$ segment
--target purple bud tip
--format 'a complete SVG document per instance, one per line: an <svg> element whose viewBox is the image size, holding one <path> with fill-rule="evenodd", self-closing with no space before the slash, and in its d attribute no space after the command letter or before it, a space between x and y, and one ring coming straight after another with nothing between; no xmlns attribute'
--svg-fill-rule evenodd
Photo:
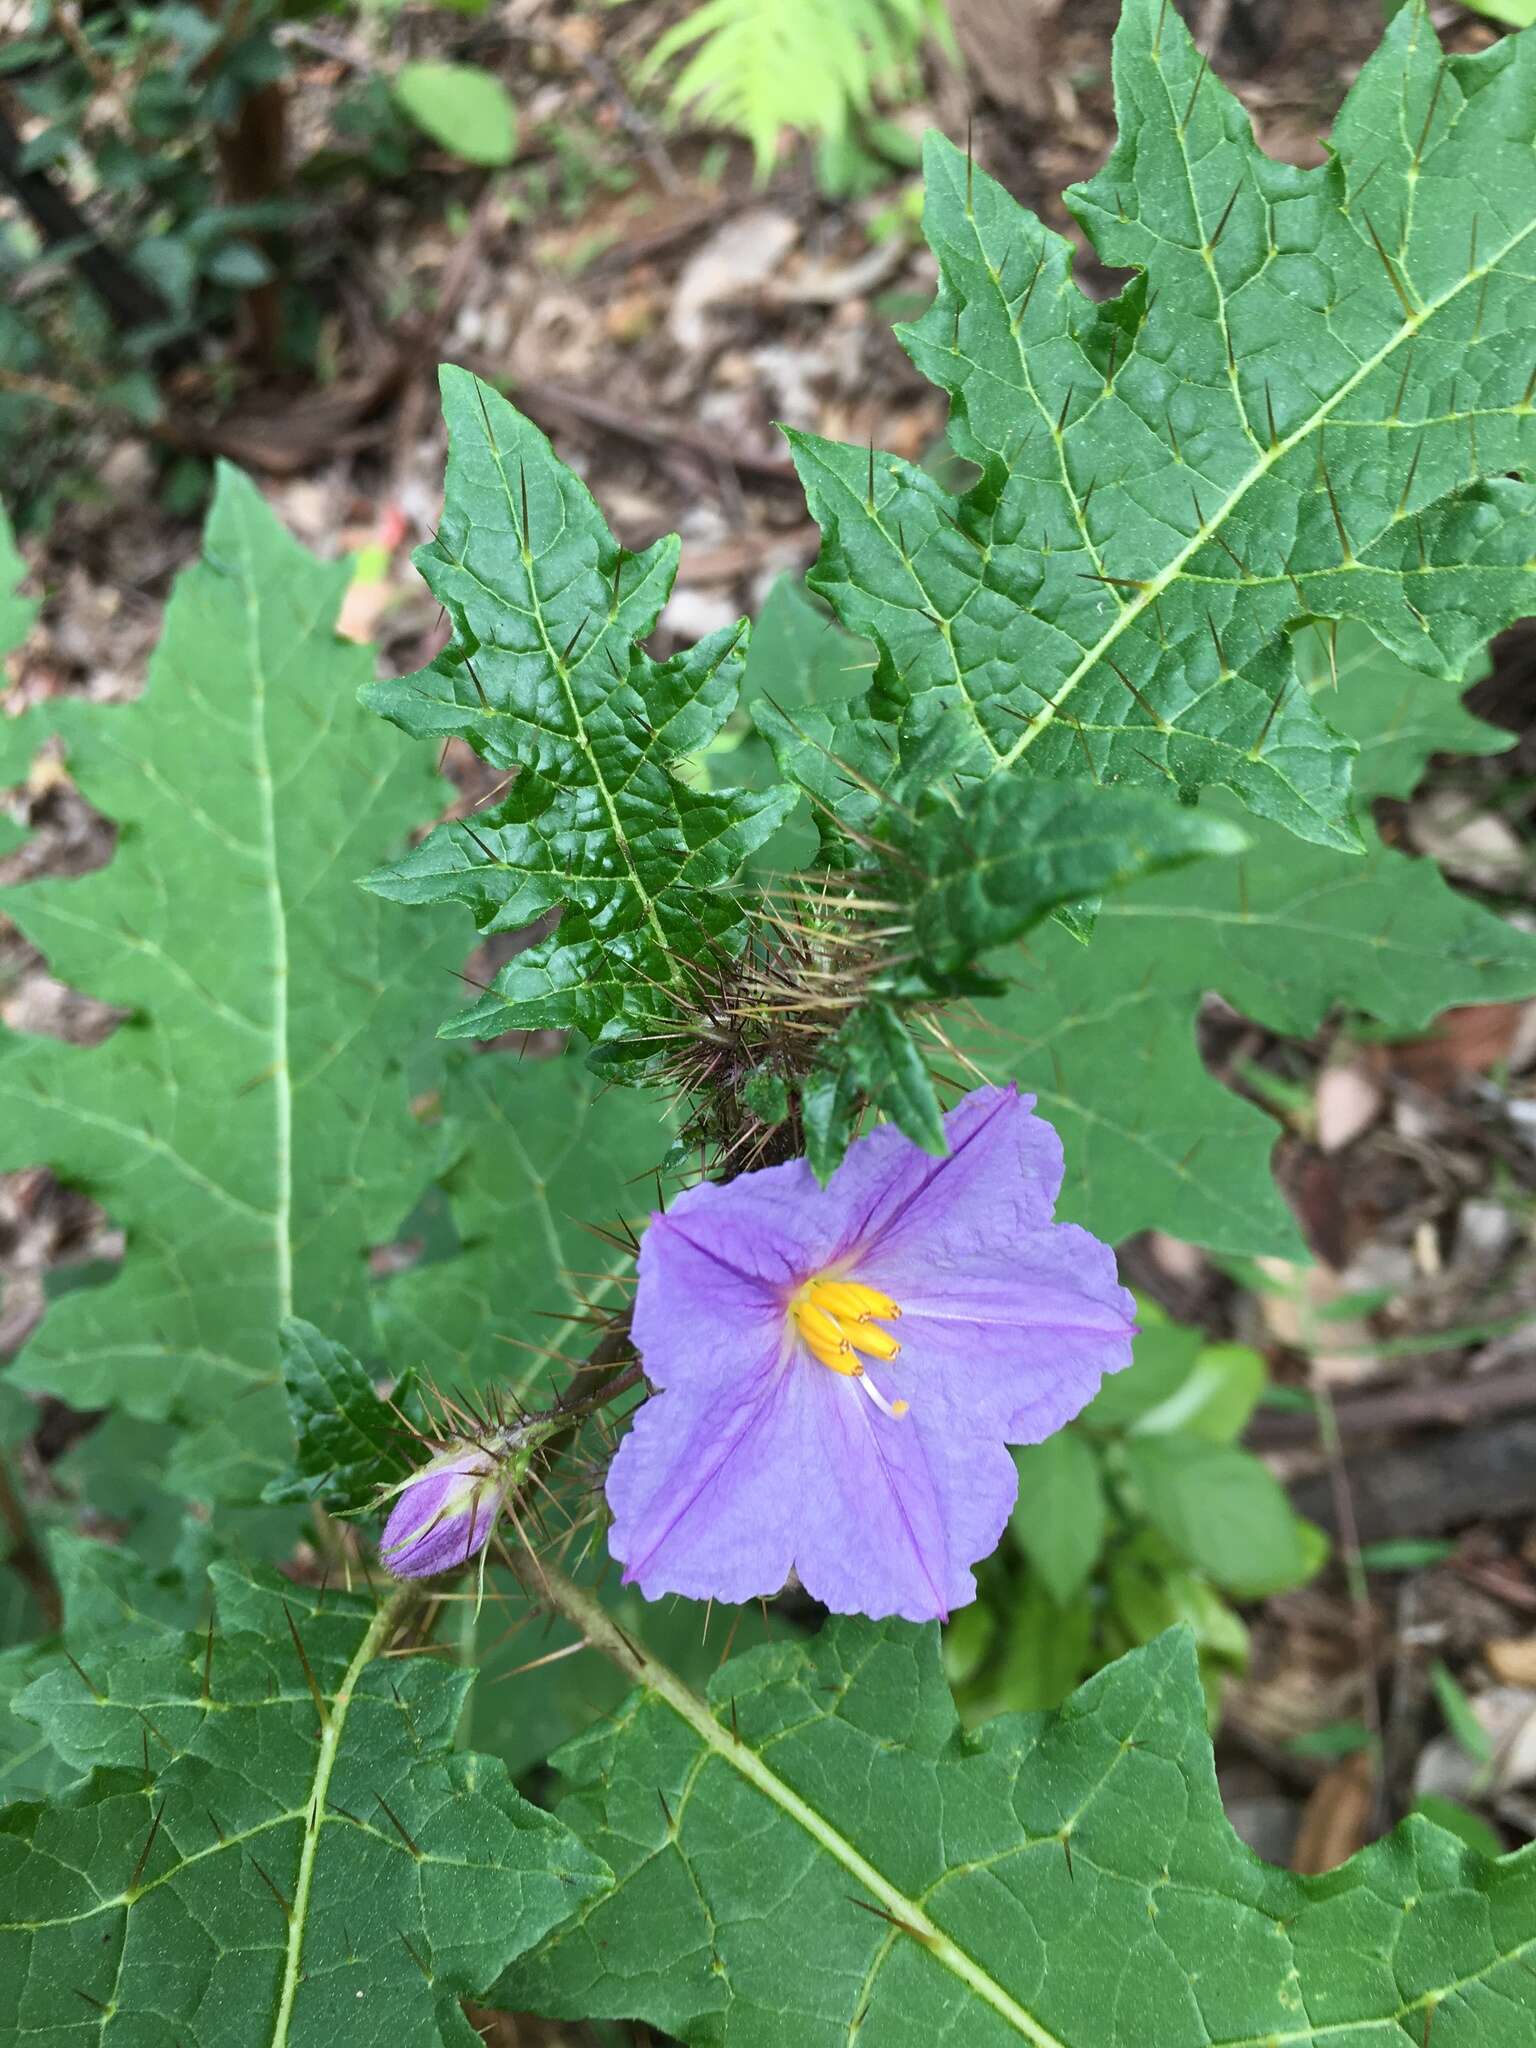
<svg viewBox="0 0 1536 2048"><path fill-rule="evenodd" d="M439 1455L402 1489L387 1522L381 1544L381 1560L392 1574L410 1579L457 1569L483 1549L496 1523L503 1493L503 1478L496 1460L485 1450L457 1446Z"/></svg>

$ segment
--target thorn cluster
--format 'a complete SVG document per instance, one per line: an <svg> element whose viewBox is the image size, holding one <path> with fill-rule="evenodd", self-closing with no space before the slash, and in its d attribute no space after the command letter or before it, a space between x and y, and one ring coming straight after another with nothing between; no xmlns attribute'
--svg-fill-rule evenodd
<svg viewBox="0 0 1536 2048"><path fill-rule="evenodd" d="M804 1149L800 1088L823 1060L828 1043L861 1004L899 972L904 962L899 947L910 935L900 904L868 892L874 877L824 873L790 878L764 890L748 919L746 944L733 953L718 945L696 960L679 960L683 989L672 1016L650 1034L662 1049L650 1079L686 1105L680 1145L698 1156L699 1171L715 1181L799 1155Z"/></svg>

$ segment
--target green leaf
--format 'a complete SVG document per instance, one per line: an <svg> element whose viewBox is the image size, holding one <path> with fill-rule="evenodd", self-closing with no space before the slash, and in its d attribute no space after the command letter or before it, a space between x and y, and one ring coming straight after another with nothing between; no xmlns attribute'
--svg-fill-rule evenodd
<svg viewBox="0 0 1536 2048"><path fill-rule="evenodd" d="M866 686L862 679L874 666L873 649L844 632L825 608L811 599L797 579L786 573L774 583L753 626L742 677L740 700L743 712L756 713L760 705L792 714L806 707L857 701Z"/></svg>
<svg viewBox="0 0 1536 2048"><path fill-rule="evenodd" d="M1306 170L1263 156L1243 110L1209 70L1176 9L1161 0L1126 0L1114 52L1119 141L1103 172L1067 196L1101 262L1138 273L1115 301L1095 304L1071 280L1073 251L957 149L935 137L927 148L925 231L940 265L937 303L903 338L918 368L952 395L951 446L982 473L957 497L911 464L795 433L790 439L825 545L810 582L880 652L868 719L919 731L949 707L967 723L972 767L1080 778L1085 748L1100 782L1230 788L1251 811L1320 846L1349 850L1359 844L1347 802L1351 745L1297 681L1292 633L1308 620L1354 618L1424 674L1456 681L1492 632L1536 608L1536 518L1526 472L1536 440L1524 311L1536 214L1536 42L1512 37L1475 56L1443 57L1421 6L1403 9L1343 104L1326 164Z"/></svg>
<svg viewBox="0 0 1536 2048"><path fill-rule="evenodd" d="M818 1181L824 1185L842 1159L852 1134L852 1121L857 1099L857 1085L849 1061L814 1068L803 1082L800 1090L802 1122L807 1159Z"/></svg>
<svg viewBox="0 0 1536 2048"><path fill-rule="evenodd" d="M1430 1669L1431 1682L1448 1729L1461 1748L1476 1762L1486 1767L1492 1764L1494 1752L1491 1738L1475 1712L1467 1695L1442 1659L1436 1659Z"/></svg>
<svg viewBox="0 0 1536 2048"><path fill-rule="evenodd" d="M357 1511L374 1501L380 1486L407 1476L413 1465L405 1444L405 1424L423 1417L412 1374L406 1374L383 1399L370 1376L354 1356L303 1319L291 1318L279 1330L283 1375L296 1452L291 1470L268 1483L263 1497L267 1502L315 1501L331 1512Z"/></svg>
<svg viewBox="0 0 1536 2048"><path fill-rule="evenodd" d="M948 802L939 797L923 805L913 826L897 836L922 869L918 881L903 891L903 863L888 871L887 885L906 895L923 959L940 974L961 969L978 953L1023 934L1054 908L1122 885L1140 875L1182 866L1205 855L1237 855L1248 845L1247 835L1225 819L1183 809L1162 796L998 777L966 788Z"/></svg>
<svg viewBox="0 0 1536 2048"><path fill-rule="evenodd" d="M23 1720L14 1712L14 1703L27 1687L59 1660L56 1646L51 1640L16 1643L0 1651L0 1809L17 1800L44 1797L69 1784L75 1775L60 1761L35 1726ZM0 1832L5 1824L0 1814Z"/></svg>
<svg viewBox="0 0 1536 2048"><path fill-rule="evenodd" d="M49 1803L10 1808L0 1841L0 2024L14 2040L41 2039L80 2004L85 2028L203 2048L312 2043L370 2048L385 2035L403 2048L463 2042L457 1999L482 1992L506 1964L608 1885L606 1868L559 1823L520 1799L499 1762L451 1747L469 1674L429 1657L388 1657L418 1595L399 1590L383 1606L335 1591L322 1596L272 1574L246 1576L215 1566L219 1634L132 1638L96 1659L89 1686L67 1666L38 1679L17 1704L67 1762L91 1775Z"/></svg>
<svg viewBox="0 0 1536 2048"><path fill-rule="evenodd" d="M1411 796L1433 754L1484 755L1506 751L1515 743L1515 734L1471 715L1460 695L1446 690L1395 661L1363 627L1345 625L1331 645L1322 641L1305 650L1301 672L1333 723L1358 742L1353 791L1360 810L1378 796ZM1467 680L1473 683L1488 672L1487 659L1474 664Z"/></svg>
<svg viewBox="0 0 1536 2048"><path fill-rule="evenodd" d="M806 719L826 738L839 705L852 706L862 694L874 664L873 649L843 632L826 608L811 599L798 579L785 574L774 583L753 626L741 681L738 717L746 727L739 746L717 764L729 780L760 791L777 785L782 777L806 787L817 786L828 764L810 739L796 729ZM816 806L811 825L802 810L791 815L753 858L753 869L785 873L802 871L813 865L819 839L825 852L836 839L827 812ZM847 802L846 783L835 794Z"/></svg>
<svg viewBox="0 0 1536 2048"><path fill-rule="evenodd" d="M451 438L444 514L437 536L416 562L455 626L452 645L419 675L365 688L363 701L415 737L460 736L496 767L517 773L509 794L473 819L440 827L403 859L369 877L370 888L399 902L463 901L484 933L517 929L563 905L559 926L500 970L490 993L449 1022L447 1035L488 1037L510 1028L575 1027L591 1037L664 1013L683 985L678 959L697 959L739 932L741 907L724 886L790 809L794 792L713 792L690 787L673 766L716 734L736 702L746 627L729 628L660 664L640 650L673 583L679 543L668 537L636 556L617 546L584 485L556 459L545 437L492 390L461 370L444 367L441 390Z"/></svg>
<svg viewBox="0 0 1536 2048"><path fill-rule="evenodd" d="M1285 1492L1257 1459L1235 1447L1181 1435L1131 1435L1123 1453L1149 1520L1174 1548L1228 1591L1247 1599L1291 1587L1308 1577L1308 1557Z"/></svg>
<svg viewBox="0 0 1536 2048"><path fill-rule="evenodd" d="M1350 1719L1331 1723L1323 1727L1287 1738L1283 1745L1284 1749L1296 1756L1334 1761L1368 1748L1373 1740L1370 1731L1359 1721Z"/></svg>
<svg viewBox="0 0 1536 2048"><path fill-rule="evenodd" d="M1186 2048L1277 2040L1296 2048L1419 2039L1431 2008L1439 2048L1521 2048L1536 2014L1536 1981L1526 1964L1536 1912L1536 1849L1489 1864L1416 1819L1323 1878L1303 1878L1261 1864L1233 1833L1221 1810L1195 1657L1182 1630L1098 1674L1055 1715L1007 1716L963 1739L941 1671L937 1629L836 1619L805 1648L773 1647L727 1664L701 1701L651 1661L620 1714L559 1754L566 1792L559 1811L615 1870L616 1887L501 1979L497 2003L560 2017L632 2017L700 2048L846 2048L849 2041L1102 2048L1118 2042Z"/></svg>
<svg viewBox="0 0 1536 2048"><path fill-rule="evenodd" d="M44 1162L101 1203L128 1238L120 1277L58 1298L13 1368L20 1382L86 1409L117 1401L141 1418L175 1418L192 1429L179 1454L179 1481L198 1494L253 1498L281 1464L285 1438L275 1332L295 1312L362 1354L371 1344L366 1249L386 1238L426 1177L402 1065L429 1025L444 972L463 949L445 920L413 920L358 892L353 879L440 802L429 756L396 745L353 701L372 657L332 631L349 569L318 562L285 534L248 480L221 470L201 561L178 580L143 699L124 708L70 700L46 707L82 793L120 827L111 864L81 878L35 880L0 891L0 904L65 981L130 1013L114 1034L95 1048L0 1033L0 1169Z"/></svg>
<svg viewBox="0 0 1536 2048"><path fill-rule="evenodd" d="M521 1587L493 1567L476 1632L484 1649L471 1646L464 1654L479 1667L479 1679L466 1701L458 1732L459 1744L482 1748L502 1759L514 1777L545 1770L549 1753L619 1707L629 1687L622 1673L594 1654L573 1654L582 1637L527 1597ZM642 1635L688 1684L704 1684L722 1662L727 1641L736 1651L803 1633L780 1610L752 1605L731 1610L679 1598L658 1607L645 1602L598 1543L572 1574L597 1597L612 1620L637 1639Z"/></svg>
<svg viewBox="0 0 1536 2048"><path fill-rule="evenodd" d="M213 248L202 257L200 266L204 275L213 281L233 290L249 290L271 281L277 275L271 259L253 243L239 239L232 239Z"/></svg>
<svg viewBox="0 0 1536 2048"><path fill-rule="evenodd" d="M771 1128L783 1122L789 1113L790 1101L787 1085L782 1075L764 1067L753 1071L744 1083L741 1091L744 1105L758 1121Z"/></svg>
<svg viewBox="0 0 1536 2048"><path fill-rule="evenodd" d="M393 89L398 104L423 132L449 152L470 163L495 166L509 164L517 150L517 109L501 80L476 66L437 61L423 61L404 64L394 78Z"/></svg>
<svg viewBox="0 0 1536 2048"><path fill-rule="evenodd" d="M1139 1433L1156 1434L1183 1431L1216 1443L1232 1443L1242 1432L1267 1383L1268 1373L1263 1357L1249 1347L1236 1344L1202 1345L1192 1372L1174 1392L1139 1416L1132 1427Z"/></svg>
<svg viewBox="0 0 1536 2048"><path fill-rule="evenodd" d="M657 1199L654 1172L671 1136L664 1112L654 1097L601 1085L577 1059L493 1055L453 1062L444 1085L441 1141L446 1162L438 1183L457 1244L381 1281L376 1296L377 1318L390 1358L412 1361L422 1381L450 1388L503 1387L521 1401L536 1401L558 1355L579 1341L587 1304L614 1307L622 1300L621 1278L633 1268L629 1253L594 1236L593 1227L614 1232Z"/></svg>
<svg viewBox="0 0 1536 2048"><path fill-rule="evenodd" d="M950 1685L958 1689L978 1676L991 1649L997 1630L997 1617L992 1608L978 1599L953 1615L944 1629L942 1641L943 1669Z"/></svg>
<svg viewBox="0 0 1536 2048"><path fill-rule="evenodd" d="M130 1549L62 1529L52 1531L47 1548L63 1600L66 1639L84 1655L99 1647L114 1647L134 1632L143 1637L192 1628L205 1601L206 1556L198 1556L198 1529L207 1530L188 1516L183 1524L184 1543L175 1559L149 1558Z"/></svg>
<svg viewBox="0 0 1536 2048"><path fill-rule="evenodd" d="M19 587L27 572L27 564L16 548L10 521L0 505L0 655L8 654L21 645L27 634L37 610L36 602L18 595Z"/></svg>
<svg viewBox="0 0 1536 2048"><path fill-rule="evenodd" d="M1272 826L1251 826L1252 847L1233 861L1140 881L1106 899L1086 950L1056 928L1031 934L1013 993L983 1007L990 1030L970 1048L995 1079L1008 1072L1038 1094L1040 1109L1062 1132L1068 1172L1059 1213L1113 1242L1149 1226L1227 1252L1301 1256L1303 1248L1270 1176L1275 1123L1208 1075L1196 1051L1193 1019L1211 989L1274 1031L1309 1037L1336 1006L1364 1012L1394 1033L1416 1033L1450 1005L1522 998L1536 991L1536 940L1447 887L1432 862L1391 851L1362 817L1367 853L1360 859L1297 843ZM1334 697L1326 663L1314 647L1314 677L1338 722L1362 740L1365 795L1410 789L1428 753L1447 743L1485 751L1508 740L1460 711L1437 684L1355 637ZM998 1058L999 1032L1013 1048Z"/></svg>
<svg viewBox="0 0 1536 2048"><path fill-rule="evenodd" d="M1536 24L1536 0L1466 0L1472 10L1491 19L1515 28L1524 29Z"/></svg>
<svg viewBox="0 0 1536 2048"><path fill-rule="evenodd" d="M174 1559L176 1572L200 1588L213 1543L264 1563L288 1557L302 1531L302 1516L295 1509L220 1504L215 1520L166 1490L166 1477L181 1435L174 1424L144 1421L119 1410L109 1413L49 1469L60 1494L45 1505L43 1512L72 1529L83 1515L91 1526L110 1525L118 1547L147 1560ZM196 1614L189 1609L181 1624L189 1627Z"/></svg>
<svg viewBox="0 0 1536 2048"><path fill-rule="evenodd" d="M991 1711L1030 1712L1058 1707L1093 1666L1094 1608L1087 1597L1076 1596L1064 1604L1057 1603L1040 1579L1030 1578L1012 1595L1003 1618L1001 1654L995 1674L984 1689Z"/></svg>
<svg viewBox="0 0 1536 2048"><path fill-rule="evenodd" d="M1014 1449L1013 1456L1019 1475L1018 1497L1009 1522L1014 1541L1036 1571L1058 1607L1066 1607L1084 1587L1101 1553L1106 1532L1107 1506L1099 1460L1086 1439L1069 1428L1039 1444Z"/></svg>
<svg viewBox="0 0 1536 2048"><path fill-rule="evenodd" d="M1362 1546L1359 1554L1361 1566L1368 1571L1418 1571L1443 1561L1455 1553L1457 1545L1448 1539L1395 1539Z"/></svg>
<svg viewBox="0 0 1536 2048"><path fill-rule="evenodd" d="M904 1133L929 1153L942 1157L946 1150L941 1108L925 1059L900 1013L889 1003L875 998L861 1005L836 1037L834 1049L844 1055L852 1081L869 1097L870 1103L895 1122Z"/></svg>
<svg viewBox="0 0 1536 2048"><path fill-rule="evenodd" d="M208 1524L172 1509L168 1529L156 1525L154 1534L169 1537L156 1554L86 1537L64 1527L47 1532L46 1549L63 1606L63 1630L0 1655L0 1806L18 1799L50 1796L72 1782L76 1773L18 1708L23 1692L47 1673L92 1672L99 1664L98 1652L118 1649L130 1633L142 1643L168 1641L177 1630L193 1627L207 1607ZM92 1500L97 1513L111 1512L107 1502ZM55 1478L68 1466L67 1460L52 1468Z"/></svg>
<svg viewBox="0 0 1536 2048"><path fill-rule="evenodd" d="M1476 1853L1487 1858L1502 1855L1504 1845L1496 1829L1478 1813L1447 1797L1435 1794L1424 1794L1415 1799L1411 1812L1448 1831Z"/></svg>
<svg viewBox="0 0 1536 2048"><path fill-rule="evenodd" d="M1137 1301L1137 1326L1131 1366L1104 1379L1097 1394L1083 1411L1079 1422L1090 1430L1115 1432L1134 1425L1140 1418L1174 1396L1193 1372L1204 1341L1200 1330L1171 1321L1155 1301L1140 1296Z"/></svg>

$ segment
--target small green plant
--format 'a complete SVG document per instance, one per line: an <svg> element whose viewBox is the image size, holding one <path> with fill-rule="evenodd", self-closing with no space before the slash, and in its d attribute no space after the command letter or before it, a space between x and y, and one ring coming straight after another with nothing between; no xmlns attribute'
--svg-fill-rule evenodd
<svg viewBox="0 0 1536 2048"><path fill-rule="evenodd" d="M37 347L81 373L114 363L147 364L163 359L196 330L229 318L237 300L272 283L271 236L297 218L285 180L284 55L273 34L281 9L271 0L221 18L193 7L164 6L140 10L112 4L90 9L66 35L58 9L36 5L31 33L12 42L4 57L8 88L0 108L0 170L27 226L13 232L9 259L17 268L50 259L65 297L56 292L27 316Z"/></svg>
<svg viewBox="0 0 1536 2048"><path fill-rule="evenodd" d="M1143 1301L1133 1367L1109 1380L1073 1425L1042 1443L1014 1452L1021 1482L1007 1541L985 1569L979 1603L956 1616L946 1633L945 1662L966 1719L981 1720L998 1711L1055 1707L1091 1672L1182 1621L1194 1634L1209 1713L1216 1719L1226 1679L1246 1668L1249 1636L1234 1603L1293 1588L1315 1573L1328 1552L1322 1532L1293 1514L1282 1487L1236 1440L1268 1383L1263 1357L1244 1345L1210 1343Z"/></svg>
<svg viewBox="0 0 1536 2048"><path fill-rule="evenodd" d="M250 5L133 7L111 0L73 17L36 0L31 31L0 54L0 185L17 204L14 218L0 227L0 282L19 288L0 314L0 443L14 503L40 519L47 503L33 496L58 460L58 412L90 414L98 408L153 426L163 414L166 374L201 359L205 339L217 340L225 358L209 384L224 390L242 362L262 373L315 368L325 290L323 238L299 234L319 194L358 174L378 182L403 178L424 135L464 162L494 166L510 162L517 145L516 111L502 82L471 64L407 62L392 76L349 81L328 103L318 147L301 156L289 106L292 58L280 32L285 21L311 11L310 0L256 0Z"/></svg>

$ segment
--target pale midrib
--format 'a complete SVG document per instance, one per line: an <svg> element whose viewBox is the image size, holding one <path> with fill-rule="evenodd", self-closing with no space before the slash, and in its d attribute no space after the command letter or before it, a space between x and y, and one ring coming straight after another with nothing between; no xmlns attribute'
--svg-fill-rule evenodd
<svg viewBox="0 0 1536 2048"><path fill-rule="evenodd" d="M1364 362L1315 413L1265 453L1212 516L1158 575L1145 583L1134 599L1125 603L1113 624L1065 678L1054 696L1042 707L1016 741L998 760L999 770L1010 768L1048 727L1074 690L1133 623L1149 609L1195 554L1205 547L1252 487L1263 479L1283 458L1325 424L1336 407L1391 357L1399 345L1416 337L1424 325L1471 284L1493 273L1536 229L1536 222L1515 236L1484 265L1467 273L1449 292L1427 304L1414 321L1407 321L1375 355Z"/></svg>
<svg viewBox="0 0 1536 2048"><path fill-rule="evenodd" d="M326 1818L328 1786L339 1751L355 1686L381 1645L395 1627L401 1611L415 1598L415 1589L407 1585L380 1607L357 1649L330 1704L318 1750L308 1824L304 1832L298 1876L289 1917L284 1975L269 2048L286 2048L300 1976L309 1901L320 1842Z"/></svg>
<svg viewBox="0 0 1536 2048"><path fill-rule="evenodd" d="M279 874L274 782L267 739L267 680L261 657L261 625L255 568L247 549L242 548L246 607L251 649L252 739L265 871L264 893L271 929L273 987L270 1028L271 1060L269 1069L274 1105L275 1192L273 1233L278 1319L285 1322L293 1315L292 1218L293 1101L288 1055L290 993L287 912Z"/></svg>
<svg viewBox="0 0 1536 2048"><path fill-rule="evenodd" d="M703 1701L667 1668L657 1663L619 1633L601 1606L549 1565L539 1567L532 1589L551 1595L587 1638L670 1708L716 1754L815 1841L943 1966L1036 2048L1068 2048L1068 2044L1049 2031L932 1921L918 1904L900 1891L815 1809L770 1769L748 1745L727 1733Z"/></svg>
<svg viewBox="0 0 1536 2048"><path fill-rule="evenodd" d="M587 761L593 784L601 797L618 848L643 909L644 918L668 962L668 979L677 979L677 970L655 905L630 852L628 838L621 825L614 797L601 771L586 731L585 721L571 685L570 673L550 637L536 580L529 534L522 533L520 551L528 576L530 604L550 664L556 676L572 719L576 742ZM501 482L514 532L518 531L510 482L502 454L487 424L488 442Z"/></svg>

